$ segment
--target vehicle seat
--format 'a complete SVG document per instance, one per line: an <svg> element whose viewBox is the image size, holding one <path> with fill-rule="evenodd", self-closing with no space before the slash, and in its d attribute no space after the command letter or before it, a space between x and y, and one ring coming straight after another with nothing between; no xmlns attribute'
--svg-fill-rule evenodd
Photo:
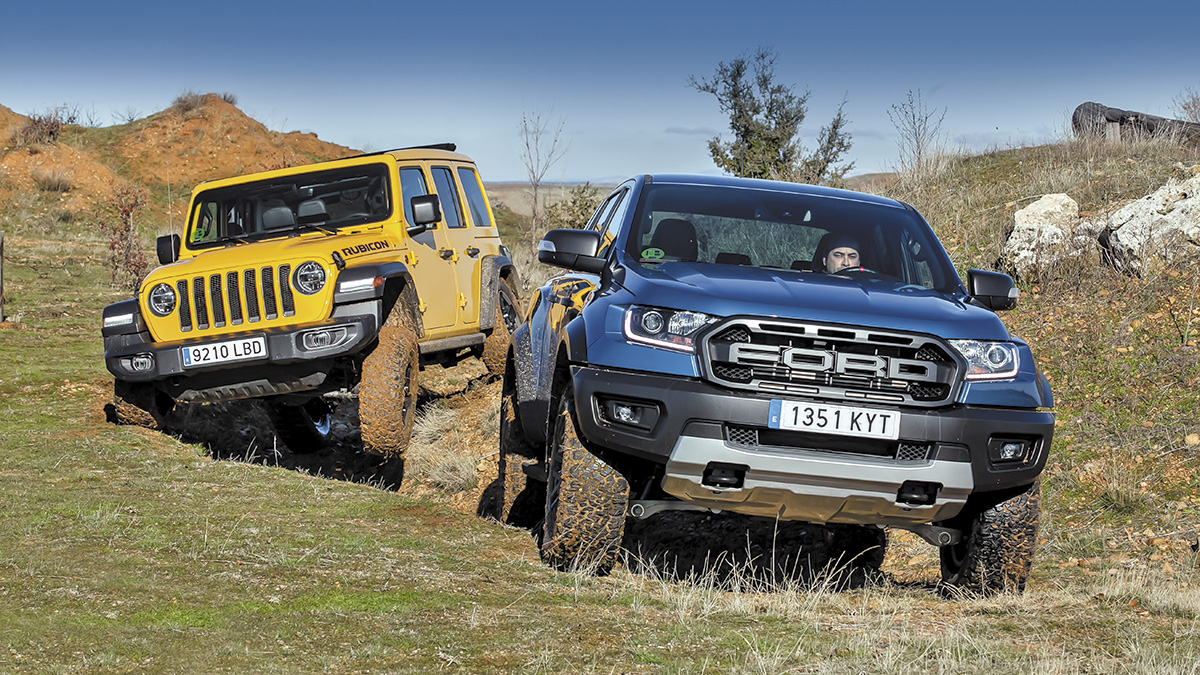
<svg viewBox="0 0 1200 675"><path fill-rule="evenodd" d="M312 199L299 203L297 210L297 219L300 224L326 221L329 219L325 203L322 199Z"/></svg>
<svg viewBox="0 0 1200 675"><path fill-rule="evenodd" d="M659 248L668 256L675 259L686 261L696 261L698 254L698 248L695 227L691 222L681 219L664 219L658 223L650 243L650 248Z"/></svg>
<svg viewBox="0 0 1200 675"><path fill-rule="evenodd" d="M807 272L814 271L815 268L813 264L808 261L800 260L795 260L790 264L790 269L796 271L803 271Z"/></svg>
<svg viewBox="0 0 1200 675"><path fill-rule="evenodd" d="M715 262L719 264L742 265L752 265L752 261L749 255L739 253L721 252L716 255Z"/></svg>
<svg viewBox="0 0 1200 675"><path fill-rule="evenodd" d="M263 213L262 216L263 229L268 230L279 229L295 225L295 220L291 209L286 206L278 206L266 209Z"/></svg>

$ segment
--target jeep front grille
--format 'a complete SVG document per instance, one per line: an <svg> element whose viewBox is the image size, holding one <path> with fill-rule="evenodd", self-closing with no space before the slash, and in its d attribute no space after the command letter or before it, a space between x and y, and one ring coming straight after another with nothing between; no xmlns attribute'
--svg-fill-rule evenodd
<svg viewBox="0 0 1200 675"><path fill-rule="evenodd" d="M800 396L848 402L875 402L926 407L942 405L953 399L959 381L959 367L947 345L930 336L872 329L734 317L712 330L703 341L702 352L706 379L724 386L778 396Z"/></svg>
<svg viewBox="0 0 1200 675"><path fill-rule="evenodd" d="M207 277L200 276L177 281L177 290L181 300L179 310L180 329L185 332L196 330L200 331L248 322L255 323L263 319L272 320L280 317L280 304L283 318L295 315L294 296L289 284L291 265L280 265L277 271L271 267L211 274Z"/></svg>

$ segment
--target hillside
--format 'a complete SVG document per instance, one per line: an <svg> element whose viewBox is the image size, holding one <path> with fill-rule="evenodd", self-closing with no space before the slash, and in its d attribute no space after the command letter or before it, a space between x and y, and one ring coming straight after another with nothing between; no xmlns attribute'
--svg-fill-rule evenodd
<svg viewBox="0 0 1200 675"><path fill-rule="evenodd" d="M66 127L56 142L5 148L0 156L0 231L5 232L5 315L0 327L0 532L1 671L464 672L1194 672L1200 651L1200 268L1193 262L1133 278L1094 262L1068 265L1036 283L1021 281L1022 301L1003 319L1031 348L1054 386L1058 427L1045 485L1040 548L1027 594L984 599L940 594L936 550L909 534L893 532L882 579L857 589L766 578L751 564L724 578L669 579L652 564L603 578L552 572L540 564L530 533L474 517L475 506L495 471L500 387L479 369L424 371L410 472L398 494L355 482L356 430L343 423L335 450L299 457L277 446L260 407L250 404L179 406L166 434L110 425L102 412L111 383L102 363L100 309L127 296L109 283L106 245L86 211L103 204L113 180L143 186L165 207L168 168L174 205L196 180L352 152L311 136L273 132L210 94L129 124L95 129ZM1015 210L1048 192L1068 192L1091 217L1100 217L1200 165L1196 149L1150 141L1119 145L1070 141L947 160L935 175L875 177L870 189L909 201L928 217L960 267L995 268ZM772 522L745 529L708 515L684 527L682 557L717 548L791 554ZM167 220L165 208L146 212L144 245ZM511 245L529 247L528 223L517 217ZM24 125L26 118L0 107L0 128ZM521 275L536 282L550 271L525 261Z"/></svg>
<svg viewBox="0 0 1200 675"><path fill-rule="evenodd" d="M186 94L180 96L171 107L130 123L92 128L66 124L55 143L35 143L9 148L0 159L0 195L21 193L46 183L45 176L60 177L60 200L64 208L77 211L102 207L110 197L113 184L134 184L149 189L154 206L144 216L152 232L170 220L183 218L191 188L202 181L353 155L355 150L320 140L314 133L272 131L215 94ZM8 147L14 130L29 122L29 118L0 107L0 130L9 129L1 138Z"/></svg>

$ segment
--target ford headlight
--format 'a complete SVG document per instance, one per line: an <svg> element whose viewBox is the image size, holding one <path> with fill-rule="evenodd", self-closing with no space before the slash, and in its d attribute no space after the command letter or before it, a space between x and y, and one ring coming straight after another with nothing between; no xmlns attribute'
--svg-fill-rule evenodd
<svg viewBox="0 0 1200 675"><path fill-rule="evenodd" d="M716 320L716 317L699 312L636 306L629 307L625 314L624 333L626 338L633 341L682 352L694 352L693 337L703 328Z"/></svg>
<svg viewBox="0 0 1200 675"><path fill-rule="evenodd" d="M312 295L319 292L325 285L326 277L324 269L317 262L308 261L298 265L293 275L293 284L298 291L306 295Z"/></svg>
<svg viewBox="0 0 1200 675"><path fill-rule="evenodd" d="M148 295L148 305L151 312L157 316L164 317L169 315L175 308L177 299L175 291L170 285L163 283L159 283L153 287Z"/></svg>
<svg viewBox="0 0 1200 675"><path fill-rule="evenodd" d="M967 361L966 380L991 380L1010 379L1016 376L1019 366L1017 347L1013 343L973 340L949 340L950 345Z"/></svg>

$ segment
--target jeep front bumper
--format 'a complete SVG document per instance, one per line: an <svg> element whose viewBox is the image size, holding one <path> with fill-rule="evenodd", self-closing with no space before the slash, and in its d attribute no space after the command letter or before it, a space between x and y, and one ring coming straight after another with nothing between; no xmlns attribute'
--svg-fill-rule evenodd
<svg viewBox="0 0 1200 675"><path fill-rule="evenodd" d="M142 330L135 332L104 331L106 366L116 379L131 382L152 382L179 401L213 401L282 394L316 388L322 383L334 359L359 352L369 345L379 330L378 302L365 302L340 308L333 318L305 324L155 343L140 321L131 326ZM185 365L184 349L235 343L260 338L265 348L260 355L202 365Z"/></svg>
<svg viewBox="0 0 1200 675"><path fill-rule="evenodd" d="M862 405L900 413L900 438L896 441L873 441L840 436L768 429L771 396L732 391L700 380L636 372L577 367L572 370L582 436L602 451L632 455L665 466L661 487L669 494L699 506L753 515L818 522L911 525L947 520L959 512L971 494L1025 485L1036 479L1045 464L1053 433L1053 413L1035 410L955 406L938 409L891 408ZM997 461L995 446L1006 439L1021 442L1026 451L1017 460Z"/></svg>

